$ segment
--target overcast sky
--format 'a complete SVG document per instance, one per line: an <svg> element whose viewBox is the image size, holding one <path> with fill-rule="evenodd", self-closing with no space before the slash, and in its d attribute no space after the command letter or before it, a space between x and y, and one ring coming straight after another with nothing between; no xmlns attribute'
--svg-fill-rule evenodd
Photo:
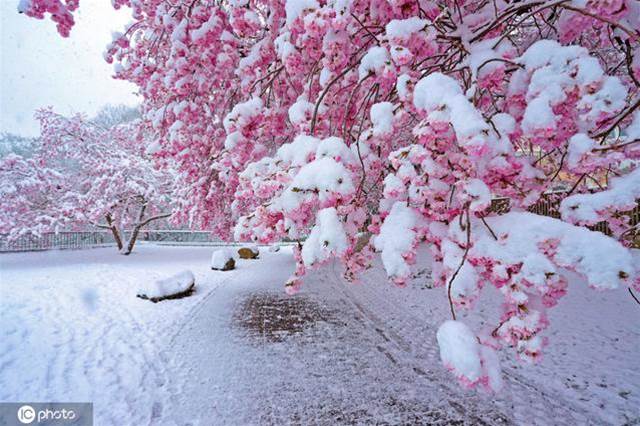
<svg viewBox="0 0 640 426"><path fill-rule="evenodd" d="M75 14L76 25L72 28L70 37L65 39L59 36L52 21L31 19L16 12L17 0L0 0L0 130L33 137L39 133L38 123L33 119L34 110L43 106L53 106L56 111L65 114L76 112L85 112L92 116L105 104L120 104L135 105L138 101L134 95L135 87L128 83L111 78L114 67L103 60L102 53L107 43L111 41L111 31L121 30L130 19L130 11L127 7L115 12L109 0L97 0L82 2L80 8Z"/></svg>

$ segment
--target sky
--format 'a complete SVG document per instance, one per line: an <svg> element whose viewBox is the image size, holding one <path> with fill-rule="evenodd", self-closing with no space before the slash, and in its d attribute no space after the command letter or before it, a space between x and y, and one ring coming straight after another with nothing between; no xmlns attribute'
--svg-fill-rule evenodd
<svg viewBox="0 0 640 426"><path fill-rule="evenodd" d="M76 23L69 38L62 38L56 31L55 24L50 19L38 20L17 13L18 0L0 0L0 132L10 132L25 136L37 136L40 128L33 117L35 109L51 105L57 113L67 114L83 112L91 116L106 104L117 104L136 105L135 86L127 82L112 79L113 65L107 64L102 56L105 47L111 40L111 32L121 30L130 19L130 9L124 8L115 12L109 0L95 0L82 2L79 10L74 13Z"/></svg>

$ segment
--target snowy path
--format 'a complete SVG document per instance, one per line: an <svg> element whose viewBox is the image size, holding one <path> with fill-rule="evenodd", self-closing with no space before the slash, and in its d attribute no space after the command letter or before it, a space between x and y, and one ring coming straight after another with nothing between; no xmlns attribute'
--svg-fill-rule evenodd
<svg viewBox="0 0 640 426"><path fill-rule="evenodd" d="M238 270L224 273L207 269L211 249L143 246L135 257L125 258L103 249L83 251L0 256L0 400L54 400L95 401L96 424L190 424L197 425L242 424L541 424L637 424L640 420L640 360L636 353L640 345L640 310L624 292L599 293L576 286L559 306L549 334L553 343L541 366L525 367L505 359L507 387L498 397L462 391L440 364L435 339L436 325L449 314L442 289L430 289L427 270L406 290L389 286L379 268L368 272L360 285L344 285L337 266L317 271L308 278L300 294L288 298L281 287L293 268L293 260L285 253L263 253L260 260L240 262ZM154 304L133 298L137 282L162 277L186 268L195 272L198 291L190 298ZM493 318L494 312L480 308L475 320ZM553 328L563 320L567 326Z"/></svg>

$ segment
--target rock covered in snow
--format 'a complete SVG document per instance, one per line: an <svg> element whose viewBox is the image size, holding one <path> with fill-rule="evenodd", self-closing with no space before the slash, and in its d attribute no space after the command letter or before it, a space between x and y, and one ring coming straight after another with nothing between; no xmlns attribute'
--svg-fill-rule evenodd
<svg viewBox="0 0 640 426"><path fill-rule="evenodd" d="M227 271L235 269L235 260L233 252L228 249L224 248L213 252L211 262L211 269L214 270Z"/></svg>
<svg viewBox="0 0 640 426"><path fill-rule="evenodd" d="M188 296L193 292L195 285L195 277L191 271L186 270L168 278L156 281L152 283L145 283L142 287L138 289L137 296L142 299L149 300L155 303L167 299L175 299Z"/></svg>

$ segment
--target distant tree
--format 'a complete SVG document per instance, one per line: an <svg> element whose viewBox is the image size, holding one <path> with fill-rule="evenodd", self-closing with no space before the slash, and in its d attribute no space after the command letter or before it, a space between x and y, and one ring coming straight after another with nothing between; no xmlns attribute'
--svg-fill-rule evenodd
<svg viewBox="0 0 640 426"><path fill-rule="evenodd" d="M91 224L111 231L119 249L124 254L130 254L143 227L152 222L169 216L169 196L172 179L169 172L157 168L145 152L144 130L139 120L107 127L100 126L79 114L68 118L44 108L36 114L41 126L41 144L30 160L13 154L0 162L0 178L4 184L1 188L3 200L0 210L0 231L10 234L10 238L28 233L40 234L46 231L55 231L64 226L76 227ZM125 236L124 229L129 229L130 233Z"/></svg>
<svg viewBox="0 0 640 426"><path fill-rule="evenodd" d="M136 120L141 118L140 112L138 108L126 106L127 105L106 105L102 107L91 121L96 124L105 128L109 128Z"/></svg>
<svg viewBox="0 0 640 426"><path fill-rule="evenodd" d="M24 157L30 157L37 143L37 138L30 137L26 137L7 132L2 132L0 135L0 157L4 157L12 153Z"/></svg>

